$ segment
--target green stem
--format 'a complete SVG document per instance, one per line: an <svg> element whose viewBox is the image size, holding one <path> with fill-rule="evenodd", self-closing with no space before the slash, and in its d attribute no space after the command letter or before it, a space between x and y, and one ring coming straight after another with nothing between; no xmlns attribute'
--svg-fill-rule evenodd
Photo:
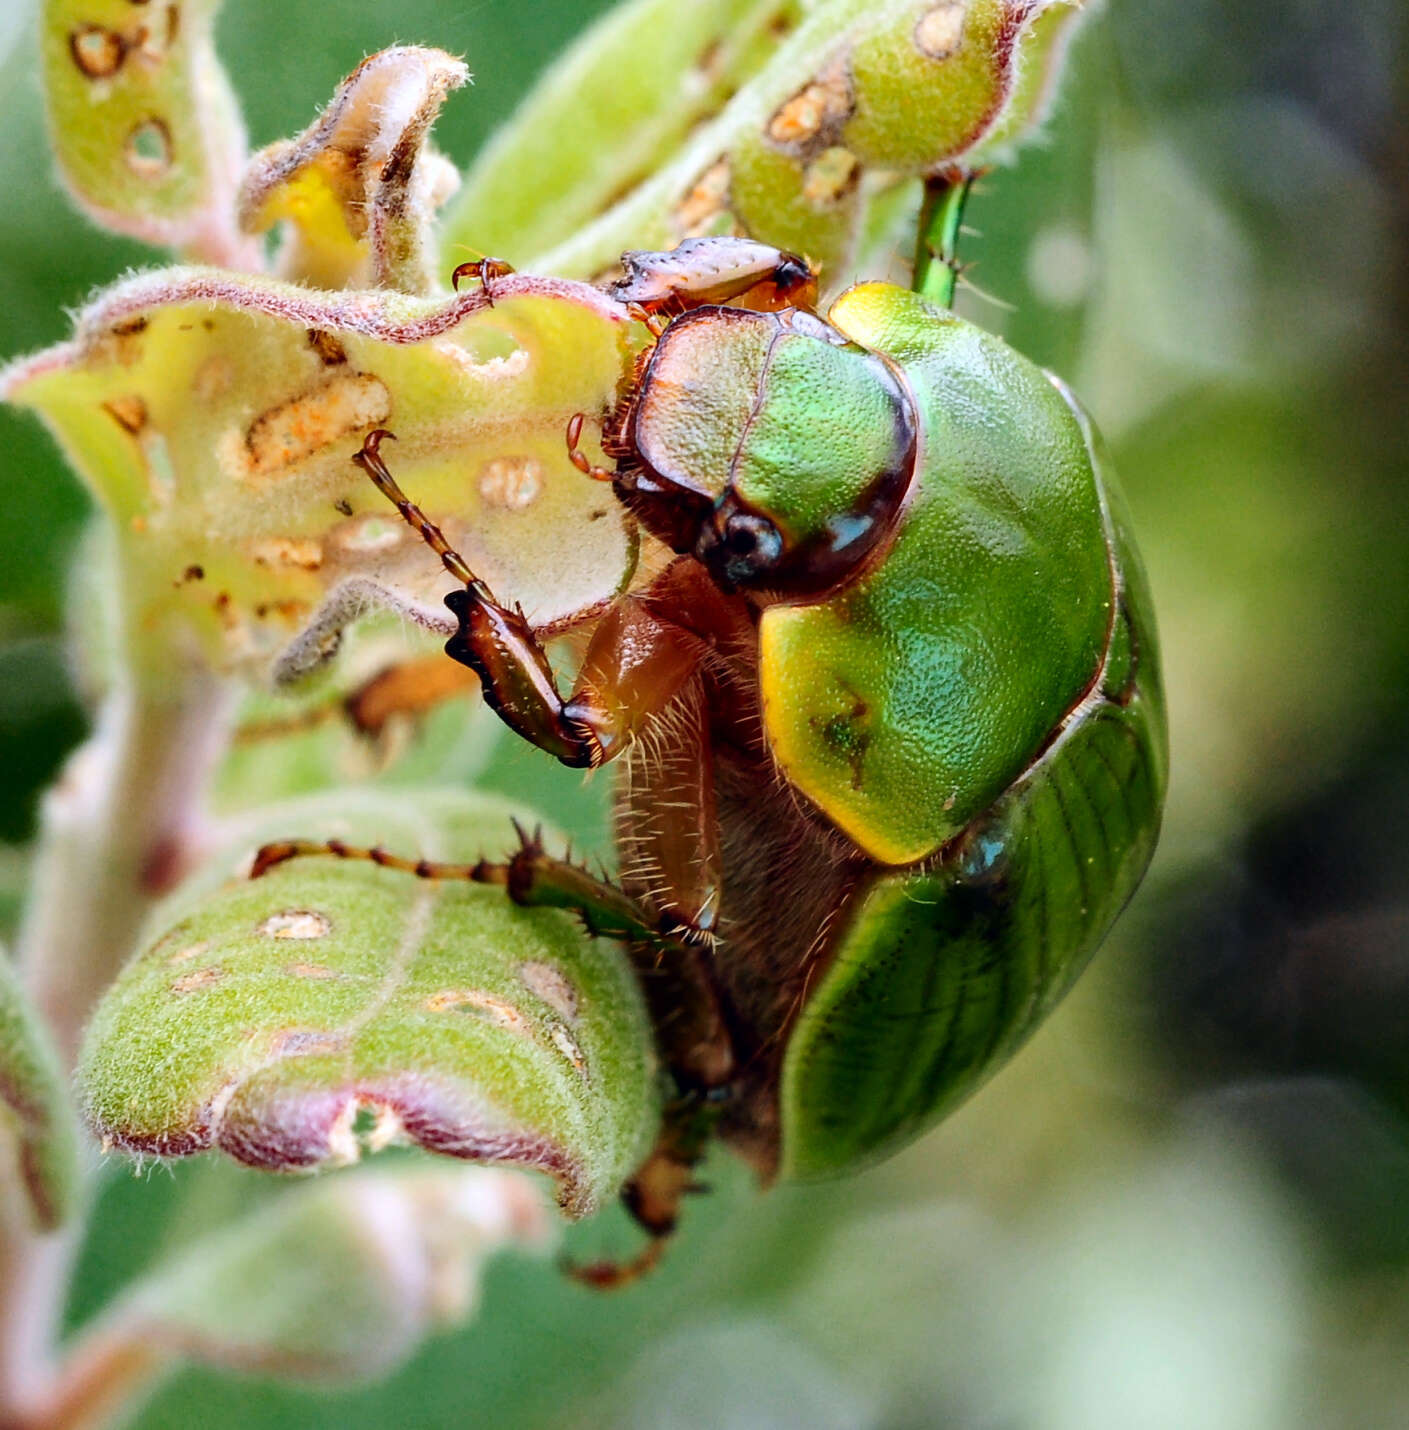
<svg viewBox="0 0 1409 1430"><path fill-rule="evenodd" d="M957 257L957 249L964 211L971 189L979 176L977 172L951 169L926 179L919 218L912 287L917 293L947 308L952 308L960 269Z"/></svg>

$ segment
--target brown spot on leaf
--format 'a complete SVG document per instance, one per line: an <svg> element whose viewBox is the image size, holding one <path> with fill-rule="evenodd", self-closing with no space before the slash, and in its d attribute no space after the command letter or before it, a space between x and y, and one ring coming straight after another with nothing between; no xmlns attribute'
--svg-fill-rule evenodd
<svg viewBox="0 0 1409 1430"><path fill-rule="evenodd" d="M181 976L174 980L171 986L171 992L179 994L187 994L210 986L219 981L223 975L218 967L209 966Z"/></svg>
<svg viewBox="0 0 1409 1430"><path fill-rule="evenodd" d="M155 180L165 175L172 163L173 147L170 132L164 121L154 116L138 123L129 133L125 146L125 159L130 170L140 178Z"/></svg>
<svg viewBox="0 0 1409 1430"><path fill-rule="evenodd" d="M844 146L834 146L823 151L805 170L803 183L802 196L817 207L827 207L837 204L853 190L859 180L860 166L856 156Z"/></svg>
<svg viewBox="0 0 1409 1430"><path fill-rule="evenodd" d="M491 505L512 510L521 510L531 505L541 492L543 484L543 469L540 461L528 456L499 456L488 461L481 471L479 489L483 498Z"/></svg>
<svg viewBox="0 0 1409 1430"><path fill-rule="evenodd" d="M519 977L532 992L568 1022L574 1022L578 1015L579 1004L577 990L561 971L552 965L539 961L525 961L518 969Z"/></svg>
<svg viewBox="0 0 1409 1430"><path fill-rule="evenodd" d="M806 148L824 134L835 135L850 116L854 106L851 81L845 61L838 59L782 105L773 115L767 127L767 136L777 144Z"/></svg>
<svg viewBox="0 0 1409 1430"><path fill-rule="evenodd" d="M168 956L168 963L172 965L179 965L201 956L209 951L210 945L208 941L201 940L177 950Z"/></svg>
<svg viewBox="0 0 1409 1430"><path fill-rule="evenodd" d="M388 418L391 408L390 394L380 379L368 373L344 373L331 377L315 389L267 411L252 423L246 435L248 474L257 476L272 473L310 456L353 431L382 423Z"/></svg>
<svg viewBox="0 0 1409 1430"><path fill-rule="evenodd" d="M450 989L431 995L426 1001L426 1007L433 1012L464 1010L481 1014L494 1023L513 1032L527 1034L530 1030L529 1021L521 1011L509 1002L482 990L470 989Z"/></svg>
<svg viewBox="0 0 1409 1430"><path fill-rule="evenodd" d="M109 78L120 69L126 56L127 42L122 35L97 25L86 25L71 33L69 39L70 52L77 67L89 79Z"/></svg>
<svg viewBox="0 0 1409 1430"><path fill-rule="evenodd" d="M192 389L196 397L203 402L209 403L224 395L232 385L234 378L234 367L230 359L224 354L211 354L197 368L192 379Z"/></svg>
<svg viewBox="0 0 1409 1430"><path fill-rule="evenodd" d="M272 538L257 542L253 549L253 560L261 566L289 567L312 571L322 567L324 556L322 544L318 540L310 538Z"/></svg>
<svg viewBox="0 0 1409 1430"><path fill-rule="evenodd" d="M961 47L965 10L962 0L945 0L922 15L914 29L914 40L917 48L930 59L943 60L953 55Z"/></svg>
<svg viewBox="0 0 1409 1430"><path fill-rule="evenodd" d="M148 419L148 410L144 400L140 395L132 394L110 400L102 405L104 409L124 430L134 435L141 431Z"/></svg>
<svg viewBox="0 0 1409 1430"><path fill-rule="evenodd" d="M320 938L331 932L331 922L324 914L309 910L296 909L278 912L267 917L257 926L256 932L264 936L278 939L311 940Z"/></svg>
<svg viewBox="0 0 1409 1430"><path fill-rule="evenodd" d="M326 366L337 366L348 362L346 350L337 337L327 331L316 329L309 329L307 335L310 346Z"/></svg>
<svg viewBox="0 0 1409 1430"><path fill-rule="evenodd" d="M730 168L727 158L721 158L707 169L671 215L672 225L679 238L703 235L726 207L730 184Z"/></svg>
<svg viewBox="0 0 1409 1430"><path fill-rule="evenodd" d="M340 976L335 970L323 965L300 961L288 965L287 971L291 976L318 981L324 981L336 979Z"/></svg>

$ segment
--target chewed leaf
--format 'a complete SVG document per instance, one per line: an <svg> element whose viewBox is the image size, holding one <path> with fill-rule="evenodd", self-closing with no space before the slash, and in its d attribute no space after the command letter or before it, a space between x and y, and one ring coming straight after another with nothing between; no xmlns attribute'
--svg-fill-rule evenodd
<svg viewBox="0 0 1409 1430"><path fill-rule="evenodd" d="M626 0L608 9L544 75L508 124L485 144L447 216L447 256L466 257L457 242L521 264L567 240L670 155L694 125L712 116L767 53L775 31L795 7L792 0L712 0L706 4L681 5L678 0Z"/></svg>
<svg viewBox="0 0 1409 1430"><path fill-rule="evenodd" d="M0 375L0 397L38 409L113 520L123 551L134 622L157 664L182 640L219 667L261 668L282 655L281 674L298 675L331 653L341 626L375 603L389 604L431 630L454 629L440 599L452 584L434 557L350 460L374 426L396 432L384 453L406 491L425 508L502 599L520 603L537 626L561 628L607 601L628 577L635 550L619 504L567 460L563 432L571 415L609 410L630 359L625 312L587 285L511 276L446 300L420 300L389 293L323 293L205 270L181 269L137 277L110 290L81 316L75 340L21 362Z"/></svg>
<svg viewBox="0 0 1409 1430"><path fill-rule="evenodd" d="M687 236L737 232L808 254L836 282L844 281L871 198L888 185L954 164L984 164L1034 130L1048 109L1067 38L1082 8L1077 0L817 0L795 25L792 13L778 16L776 47L764 65L690 133L671 160L546 253L534 254L531 265L547 271L594 276L610 269L621 251L635 247L669 248ZM449 237L472 244L478 175L472 174ZM587 83L566 60L544 84ZM546 102L535 98L523 111L528 115Z"/></svg>
<svg viewBox="0 0 1409 1430"><path fill-rule="evenodd" d="M563 1207L575 1216L592 1210L617 1189L643 1156L657 1117L651 1036L635 976L619 946L587 937L572 916L553 910L519 908L498 888L428 881L365 864L310 858L291 862L254 881L237 874L210 892L205 883L176 895L157 936L125 971L98 1008L82 1054L80 1082L89 1122L108 1145L143 1154L179 1156L217 1148L251 1166L294 1171L344 1163L392 1142L410 1142L444 1155L537 1168L556 1178ZM505 853L513 841L507 807L483 797L360 793L287 805L240 841L246 855L262 840L293 835L381 844L414 857L468 859Z"/></svg>
<svg viewBox="0 0 1409 1430"><path fill-rule="evenodd" d="M526 1178L491 1169L422 1168L397 1174L366 1172L344 1175L278 1197L273 1203L198 1241L142 1278L108 1320L139 1344L228 1369L343 1385L386 1374L410 1355L427 1334L472 1312L483 1259L502 1246L543 1247L552 1236L542 1201Z"/></svg>
<svg viewBox="0 0 1409 1430"><path fill-rule="evenodd" d="M46 1034L21 991L8 958L0 952L0 1156L8 1160L12 1147L19 1174L18 1180L28 1198L34 1222L44 1230L60 1225L71 1212L78 1182L77 1129L55 1053Z"/></svg>
<svg viewBox="0 0 1409 1430"><path fill-rule="evenodd" d="M54 150L62 174L81 209L105 227L196 258L243 268L257 267L258 246L239 235L235 226L233 200L247 146L237 103L214 52L212 33L219 0L44 0L41 38L44 86Z"/></svg>
<svg viewBox="0 0 1409 1430"><path fill-rule="evenodd" d="M454 167L426 146L428 131L448 91L468 81L466 65L441 51L418 47L397 47L369 57L345 80L314 124L296 139L278 142L253 157L240 190L240 219L246 231L258 233L285 219L292 229L281 255L280 269L288 276L321 288L373 287L424 293L437 286L429 229L435 212L459 184Z"/></svg>

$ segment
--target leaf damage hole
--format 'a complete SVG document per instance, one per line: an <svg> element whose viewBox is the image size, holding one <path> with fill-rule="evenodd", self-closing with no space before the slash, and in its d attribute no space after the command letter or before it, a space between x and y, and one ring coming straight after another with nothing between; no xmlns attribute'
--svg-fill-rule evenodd
<svg viewBox="0 0 1409 1430"><path fill-rule="evenodd" d="M291 976L316 981L323 981L334 980L340 977L337 971L325 965L299 961L287 966L287 971Z"/></svg>
<svg viewBox="0 0 1409 1430"><path fill-rule="evenodd" d="M579 999L577 990L564 974L557 968L541 961L529 960L519 966L518 975L528 989L569 1023L575 1023L579 1013Z"/></svg>
<svg viewBox="0 0 1409 1430"><path fill-rule="evenodd" d="M369 373L349 373L333 376L315 389L272 408L254 420L246 433L247 469L250 475L265 475L287 467L323 449L350 432L387 422L391 411L391 396L383 381Z"/></svg>
<svg viewBox="0 0 1409 1430"><path fill-rule="evenodd" d="M508 1001L481 990L469 989L450 989L431 995L424 1005L432 1012L462 1010L480 1014L497 1025L513 1032L526 1035L531 1031L529 1021L521 1011Z"/></svg>
<svg viewBox="0 0 1409 1430"><path fill-rule="evenodd" d="M787 146L807 146L825 132L836 134L850 117L854 107L851 82L844 60L839 59L819 74L817 78L784 102L769 120L767 136L776 143Z"/></svg>
<svg viewBox="0 0 1409 1430"><path fill-rule="evenodd" d="M278 912L267 917L257 927L256 932L263 936L277 939L312 940L326 936L331 930L331 921L323 914L316 911L296 909Z"/></svg>
<svg viewBox="0 0 1409 1430"><path fill-rule="evenodd" d="M337 543L348 552L359 554L370 554L387 550L401 544L409 528L379 516L368 516L343 529L336 534Z"/></svg>
<svg viewBox="0 0 1409 1430"><path fill-rule="evenodd" d="M256 544L253 551L253 558L256 564L266 567L287 567L310 571L319 570L323 564L324 554L321 542L311 538L270 538Z"/></svg>
<svg viewBox="0 0 1409 1430"><path fill-rule="evenodd" d="M543 465L532 456L496 456L485 464L480 476L479 489L482 497L490 505L514 511L525 509L537 499L543 488Z"/></svg>
<svg viewBox="0 0 1409 1430"><path fill-rule="evenodd" d="M71 33L69 39L70 51L76 66L89 79L108 79L120 69L126 56L127 43L122 35L97 25L86 25Z"/></svg>
<svg viewBox="0 0 1409 1430"><path fill-rule="evenodd" d="M672 215L672 225L678 238L705 236L727 205L731 180L731 172L728 158L721 158L705 170L691 190L677 206Z"/></svg>
<svg viewBox="0 0 1409 1430"><path fill-rule="evenodd" d="M317 328L310 328L307 333L309 344L323 364L330 367L343 365L348 361L346 349L338 338L331 333Z"/></svg>
<svg viewBox="0 0 1409 1430"><path fill-rule="evenodd" d="M834 146L823 151L805 170L802 190L804 198L816 207L829 207L838 203L854 189L859 179L860 165L856 156L844 146Z"/></svg>
<svg viewBox="0 0 1409 1430"><path fill-rule="evenodd" d="M148 409L143 398L135 393L104 402L103 408L124 430L133 435L139 433L148 421Z"/></svg>
<svg viewBox="0 0 1409 1430"><path fill-rule="evenodd" d="M172 165L173 147L169 129L162 119L152 117L141 122L129 133L125 147L125 156L128 167L139 178L153 180L162 177Z"/></svg>
<svg viewBox="0 0 1409 1430"><path fill-rule="evenodd" d="M919 51L931 59L942 60L950 58L961 47L965 10L965 5L959 0L946 0L925 13L917 23L914 32L914 41Z"/></svg>
<svg viewBox="0 0 1409 1430"><path fill-rule="evenodd" d="M170 987L172 992L183 995L209 987L219 981L223 976L222 970L214 966L209 966L181 976L174 980Z"/></svg>

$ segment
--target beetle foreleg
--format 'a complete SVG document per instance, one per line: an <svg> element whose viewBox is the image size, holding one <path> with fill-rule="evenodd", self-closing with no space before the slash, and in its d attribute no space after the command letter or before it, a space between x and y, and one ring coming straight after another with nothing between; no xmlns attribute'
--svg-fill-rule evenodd
<svg viewBox="0 0 1409 1430"><path fill-rule="evenodd" d="M517 733L572 767L600 764L605 757L589 712L573 711L560 697L546 654L522 612L504 607L448 542L440 529L406 496L380 456L380 443L393 435L379 428L368 435L361 450L353 458L441 559L446 568L465 588L446 595L445 602L459 622L459 631L446 643L445 652L480 676L486 703Z"/></svg>

